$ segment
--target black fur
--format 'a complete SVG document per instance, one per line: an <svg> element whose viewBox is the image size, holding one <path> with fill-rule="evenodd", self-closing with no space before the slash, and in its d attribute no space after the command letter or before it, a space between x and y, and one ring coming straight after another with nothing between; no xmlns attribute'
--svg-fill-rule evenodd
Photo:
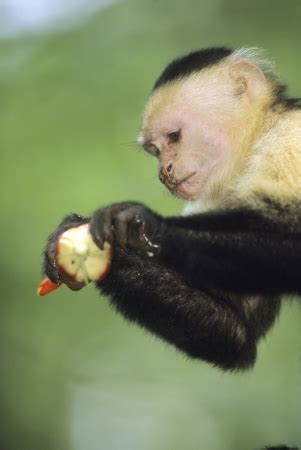
<svg viewBox="0 0 301 450"><path fill-rule="evenodd" d="M300 109L301 107L301 99L299 98L293 98L288 96L287 93L287 86L282 84L279 84L276 89L274 106L279 104L285 107L285 109L289 110L290 109Z"/></svg>
<svg viewBox="0 0 301 450"><path fill-rule="evenodd" d="M296 447L288 447L284 445L278 445L280 446L267 447L266 446L264 450L300 450Z"/></svg>
<svg viewBox="0 0 301 450"><path fill-rule="evenodd" d="M296 294L301 293L301 222L292 218L291 214L284 216L285 212L279 208L272 211L270 218L257 211L246 208L241 208L225 211L217 211L192 217L169 218L165 222L166 226L162 228L162 239L164 243L160 257L164 264L189 278L191 283L202 281L204 287L245 295L256 295L263 294L270 295L287 293ZM174 254L175 243L177 243L177 258Z"/></svg>
<svg viewBox="0 0 301 450"><path fill-rule="evenodd" d="M184 78L209 66L217 63L228 56L233 52L233 49L226 47L213 47L195 51L174 60L169 64L167 66L156 81L153 87L153 91L154 91L170 82ZM301 108L301 99L289 97L287 94L287 88L285 85L278 83L276 78L272 75L271 76L276 84L274 105L278 105L280 104L286 108L284 109L297 109Z"/></svg>
<svg viewBox="0 0 301 450"><path fill-rule="evenodd" d="M229 48L223 47L213 47L192 52L182 57L176 59L169 64L164 70L154 84L153 91L172 81L186 77L190 75L195 72L199 71L208 66L215 64L231 54L233 50Z"/></svg>
<svg viewBox="0 0 301 450"><path fill-rule="evenodd" d="M284 293L301 293L301 231L300 220L291 220L292 216L282 212L282 220L273 220L277 211L276 205L270 204L270 218L248 208L243 208L207 213L186 217L163 218L143 205L134 202L115 204L98 211L91 217L90 230L96 243L101 247L106 239L113 244L115 249L110 275L97 285L101 292L108 296L111 302L124 316L148 329L194 358L199 358L226 369L244 369L253 365L256 358L256 345L259 338L263 336L273 323L280 308L279 296ZM45 265L46 272L53 280L52 265ZM68 228L68 217L60 228ZM55 233L51 239L48 249L52 249ZM74 216L70 216L70 226L74 225Z"/></svg>

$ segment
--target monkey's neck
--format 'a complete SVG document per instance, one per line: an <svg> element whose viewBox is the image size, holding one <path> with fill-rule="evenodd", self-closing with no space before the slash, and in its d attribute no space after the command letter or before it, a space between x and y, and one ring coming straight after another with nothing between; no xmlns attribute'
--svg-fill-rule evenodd
<svg viewBox="0 0 301 450"><path fill-rule="evenodd" d="M235 157L234 155L232 170L230 171L226 190L224 192L223 201L227 197L231 197L236 190L236 186L245 175L253 159L257 157L257 155L261 150L259 143L265 135L269 134L279 120L279 113L267 107L258 110L252 115L254 116L248 118L248 123L243 133L241 142L239 148L236 148Z"/></svg>
<svg viewBox="0 0 301 450"><path fill-rule="evenodd" d="M264 117L258 127L246 158L241 165L241 170L238 170L236 178L228 197L230 201L242 203L247 203L255 207L260 207L263 198L269 198L278 204L290 202L295 198L299 202L301 185L301 154L300 149L301 129L300 125L301 121L301 110L288 110L282 105L273 108L270 108Z"/></svg>

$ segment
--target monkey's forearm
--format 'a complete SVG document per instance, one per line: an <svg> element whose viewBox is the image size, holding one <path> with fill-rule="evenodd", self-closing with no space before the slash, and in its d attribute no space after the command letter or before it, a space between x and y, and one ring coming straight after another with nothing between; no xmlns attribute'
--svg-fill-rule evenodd
<svg viewBox="0 0 301 450"><path fill-rule="evenodd" d="M238 313L229 300L189 287L181 276L161 265L156 260L134 252L127 253L117 247L112 263L111 273L102 282L98 283L98 287L124 316L148 329L194 358L200 358L225 368L246 368L254 363L256 355L256 333L243 317L243 313Z"/></svg>
<svg viewBox="0 0 301 450"><path fill-rule="evenodd" d="M163 224L161 239L161 252L160 259L165 265L185 275L192 283L197 285L200 281L208 286L237 293L247 294L262 293L301 293L301 232L285 231L285 226L278 230L271 221L258 216L254 213L249 216L244 212L235 211L234 213L210 214L202 214L198 216L166 219Z"/></svg>
<svg viewBox="0 0 301 450"><path fill-rule="evenodd" d="M130 245L123 249L124 224L132 224L131 218L136 218L138 212L148 224L157 229L157 224L163 224L166 245L163 250L161 259L169 245L175 245L174 237L181 239L172 250L174 255L184 256L181 245L190 245L190 241L184 239L188 231L167 226L162 218L136 206L131 205L128 211L121 205L121 215L116 218L114 230L110 224L111 213L115 206L102 210L101 215L97 213L90 229L95 237L98 232L101 239L113 238L110 233L114 231L114 253L111 270L105 279L95 284L106 295L120 312L129 319L138 323L193 357L203 359L221 367L231 369L251 367L256 357L256 341L267 330L278 311L278 302L264 297L256 299L251 315L246 313L244 302L238 301L237 296L232 296L206 287L206 279L200 277L194 280L195 284L191 283L191 274L179 266L179 273L172 268L174 261L168 261L168 254L166 253L167 260L163 262L158 255L151 258L138 247L135 251ZM61 232L71 227L86 223L89 219L72 215L67 217L50 237L45 253L44 269L50 279L57 280L57 268L53 261L53 246ZM266 319L260 321L254 320L255 312ZM128 229L129 235L136 230L136 221L133 227ZM136 239L129 241L135 243Z"/></svg>
<svg viewBox="0 0 301 450"><path fill-rule="evenodd" d="M301 215L301 209L296 206L286 209L275 203L270 206L267 206L273 202L262 199L262 209L255 209L245 205L245 206L221 209L217 209L203 213L184 216L167 217L163 221L169 226L174 226L192 231L225 232L225 233L234 232L243 232L252 231L256 232L277 233L281 232L285 233L290 232L295 233L299 231L301 234L301 220L297 220Z"/></svg>

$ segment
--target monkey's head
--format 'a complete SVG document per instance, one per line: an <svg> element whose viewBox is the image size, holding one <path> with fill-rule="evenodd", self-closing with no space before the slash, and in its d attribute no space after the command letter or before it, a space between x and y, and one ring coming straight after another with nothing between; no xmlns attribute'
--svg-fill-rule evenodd
<svg viewBox="0 0 301 450"><path fill-rule="evenodd" d="M197 51L176 60L168 65L157 80L145 108L142 126L138 142L146 151L158 158L160 179L171 192L181 198L188 200L203 199L220 195L230 183L243 160L247 160L248 150L260 126L263 116L274 101L278 85L267 64L257 58L253 51L244 49L234 51L223 47Z"/></svg>

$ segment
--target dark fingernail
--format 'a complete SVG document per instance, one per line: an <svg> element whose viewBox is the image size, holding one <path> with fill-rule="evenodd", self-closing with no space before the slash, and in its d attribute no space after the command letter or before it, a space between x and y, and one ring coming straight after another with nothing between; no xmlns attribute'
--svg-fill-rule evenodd
<svg viewBox="0 0 301 450"><path fill-rule="evenodd" d="M126 250L126 243L123 239L122 241L121 239L120 244L123 250Z"/></svg>
<svg viewBox="0 0 301 450"><path fill-rule="evenodd" d="M104 244L103 240L100 236L96 235L96 242L98 246L101 250L103 250Z"/></svg>

